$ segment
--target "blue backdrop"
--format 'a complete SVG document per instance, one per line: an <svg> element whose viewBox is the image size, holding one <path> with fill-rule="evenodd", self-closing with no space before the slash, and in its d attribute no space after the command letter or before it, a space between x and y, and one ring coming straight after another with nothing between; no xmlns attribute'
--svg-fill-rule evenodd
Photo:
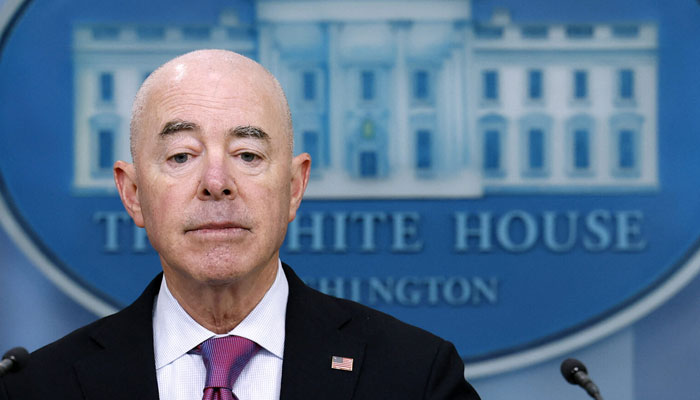
<svg viewBox="0 0 700 400"><path fill-rule="evenodd" d="M518 207L534 212L575 205L581 210L591 211L602 205L619 210L645 210L645 238L652 247L638 254L610 254L605 263L625 265L607 272L599 271L581 279L576 273L597 260L579 248L569 253L565 270L554 270L560 264L542 265L546 279L552 280L551 295L543 305L557 314L555 328L533 323L530 330L514 330L507 322L520 323L528 315L507 315L512 309L500 308L501 313L470 311L468 318L460 319L460 329L443 328L452 311L439 309L427 318L397 304L379 304L384 310L435 330L457 343L473 343L484 352L530 341L525 336L539 337L599 317L596 312L622 299L635 300L623 290L638 290L664 277L697 238L698 192L691 181L698 166L698 119L690 113L697 109L700 89L696 78L700 52L691 38L700 37L700 6L694 1L675 1L665 7L654 1L574 2L528 1L472 1L473 17L488 22L496 7L506 7L514 20L520 23L565 20L572 23L594 23L610 21L659 21L658 63L658 111L660 143L658 150L661 195L647 194L613 197L570 194L543 198L534 194L518 196ZM700 359L700 349L694 338L700 333L694 316L700 285L697 277L673 298L642 319L587 346L566 353L584 359L606 398L641 399L669 396L680 399L695 398L692 372ZM3 231L0 237L0 292L3 303L0 310L0 346L9 347L20 344L33 350L96 318L53 286ZM51 208L39 194L59 194L70 187L71 165L51 162L72 151L67 140L41 141L36 154L15 146L10 134L3 134L3 146L8 151L0 167L29 219L41 233L70 223L72 218L79 219L80 209L99 203L101 208L120 209L114 198L92 199L87 195L75 209ZM553 358L523 368L478 379L473 382L484 398L587 398L583 393L563 382L557 369L561 358ZM63 34L46 41L39 29L21 33L8 52L18 65L32 65L28 68L15 68L16 76L3 75L3 85L22 86L23 71L45 70L44 79L55 81L71 75L69 61L52 69L41 64L42 59L69 58L70 54L60 54L60 48L67 49L71 26L59 19L51 23ZM294 265L309 265L303 272L318 287L324 263L365 266L354 270L356 276L370 275L389 259L392 268L411 263L412 256L379 250L376 259L358 253L330 255L316 262L312 251L287 251L282 258ZM436 210L430 202L406 200L384 202L379 208L411 210L431 217L422 221L421 229L433 233L458 210L485 208L502 213L512 209L512 195L495 194L472 202L449 201ZM104 298L120 306L136 295L141 286L129 285L136 275L150 277L155 269L138 265L115 281L101 270L82 270L84 280L110 280L109 284L124 284L128 291L103 293ZM75 98L56 103L54 96L38 97L18 89L13 97L4 96L0 109L5 120L9 120L16 104L52 104L51 113L72 115ZM45 236L79 262L102 253L99 245L90 245L58 230ZM557 258L541 247L522 255L505 252L491 256L489 262L505 270L520 263ZM378 209L374 202L351 201L329 203L311 199L304 206L302 213L342 211L354 208ZM561 282L589 279L578 286L576 308L567 312L566 301L551 303L566 297L567 289ZM41 116L29 115L9 126L13 132L41 125ZM444 264L452 264L462 256L436 246L421 253L436 252ZM506 292L500 300L507 304L527 294L528 283L515 292ZM508 278L525 283L533 277L526 271L510 271ZM124 8L115 6L111 21L136 20L142 17L122 16ZM23 180L15 170L31 175L45 185L39 189ZM58 54L26 51L35 40ZM448 234L443 238L424 238L428 246L453 242ZM637 282L626 279L646 268L651 271ZM613 279L617 275L621 286L599 285L601 279ZM69 131L70 120L56 120L58 130ZM127 254L113 254L110 261L118 265ZM200 10L215 20L219 9ZM80 18L89 22L95 18L87 9ZM174 23L187 22L187 15L174 15ZM381 233L378 243L388 245L387 233ZM485 258L478 254L468 256L472 263ZM151 14L145 5L141 16ZM489 340L495 338L501 341L494 345ZM93 237L100 244L105 238ZM241 19L251 18L243 12ZM453 273L446 267L442 273Z"/></svg>

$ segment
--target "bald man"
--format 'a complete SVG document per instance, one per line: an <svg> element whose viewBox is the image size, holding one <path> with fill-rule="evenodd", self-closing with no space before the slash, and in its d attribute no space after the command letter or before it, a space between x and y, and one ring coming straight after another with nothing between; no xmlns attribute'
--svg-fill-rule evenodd
<svg viewBox="0 0 700 400"><path fill-rule="evenodd" d="M118 313L87 326L33 353L27 368L0 381L0 399L201 399L206 390L228 391L223 398L258 399L478 399L478 395L463 378L463 365L453 345L435 336L359 304L326 296L305 286L290 268L278 259L288 223L294 219L309 179L311 159L307 153L293 156L293 134L289 108L278 81L258 63L235 53L215 49L187 53L164 64L145 81L134 101L131 125L132 164L120 160L114 164L115 182L123 204L137 226L145 228L150 242L159 255L163 271L134 303ZM229 387L210 389L209 360L222 352L207 354L209 343L230 339L250 346L245 362L241 362Z"/></svg>

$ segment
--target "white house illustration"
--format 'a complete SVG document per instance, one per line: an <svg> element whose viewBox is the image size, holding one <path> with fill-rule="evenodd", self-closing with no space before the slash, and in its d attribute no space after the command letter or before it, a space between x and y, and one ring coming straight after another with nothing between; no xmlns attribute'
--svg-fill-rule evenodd
<svg viewBox="0 0 700 400"><path fill-rule="evenodd" d="M285 89L293 114L296 152L309 152L314 160L307 198L421 198L478 197L490 192L566 193L653 190L658 187L657 107L657 27L655 23L629 22L597 24L516 23L501 9L488 21L473 20L469 0L355 1L306 1L260 0L255 3L256 19L252 27L239 22L234 10L223 10L218 25L165 25L83 24L74 26L75 116L75 159L74 188L77 192L114 193L110 167L115 159L128 159L128 125L131 102L143 78L167 59L197 48L227 48L257 59L277 76Z"/></svg>

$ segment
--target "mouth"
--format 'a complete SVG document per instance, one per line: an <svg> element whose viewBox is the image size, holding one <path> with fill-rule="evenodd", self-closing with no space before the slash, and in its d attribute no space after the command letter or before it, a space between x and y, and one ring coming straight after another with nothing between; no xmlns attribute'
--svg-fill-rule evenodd
<svg viewBox="0 0 700 400"><path fill-rule="evenodd" d="M226 236L235 235L249 231L251 229L234 222L212 222L210 223L199 224L195 226L186 228L185 230L185 234L219 236L223 235Z"/></svg>

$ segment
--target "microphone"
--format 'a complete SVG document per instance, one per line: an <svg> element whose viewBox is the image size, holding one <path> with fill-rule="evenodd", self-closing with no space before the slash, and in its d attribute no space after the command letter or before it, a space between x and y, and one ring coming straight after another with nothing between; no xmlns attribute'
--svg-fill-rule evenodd
<svg viewBox="0 0 700 400"><path fill-rule="evenodd" d="M29 353L25 348L21 347L16 347L11 349L4 354L0 363L0 377L1 377L9 373L18 371L23 368L28 364L29 360Z"/></svg>
<svg viewBox="0 0 700 400"><path fill-rule="evenodd" d="M603 400L598 388L587 374L587 370L583 363L576 359L570 358L563 361L561 365L561 372L566 381L574 385L578 385L585 389L590 396L597 400Z"/></svg>

